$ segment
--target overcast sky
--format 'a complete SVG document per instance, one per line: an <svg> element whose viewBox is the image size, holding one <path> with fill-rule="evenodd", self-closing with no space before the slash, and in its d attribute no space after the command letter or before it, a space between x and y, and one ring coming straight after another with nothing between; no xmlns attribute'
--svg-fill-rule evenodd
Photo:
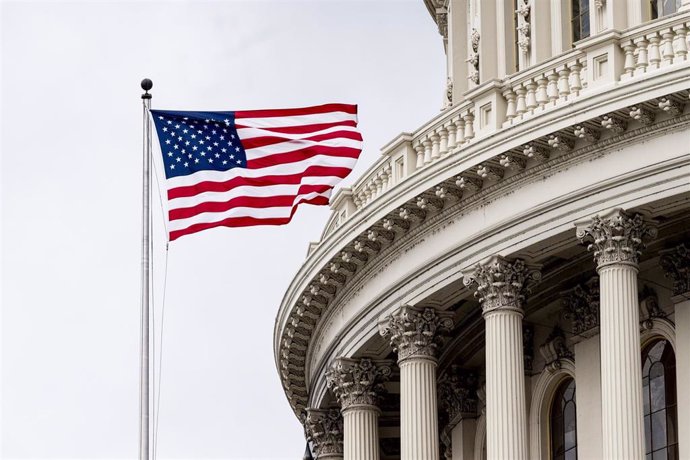
<svg viewBox="0 0 690 460"><path fill-rule="evenodd" d="M445 83L442 40L421 0L398 2L246 2L2 2L2 456L6 459L72 458L76 459L135 458L137 454L141 148L141 107L139 83L144 76L153 79L154 109L223 110L294 107L331 102L358 103L365 148L356 170L343 184L349 184L377 159L380 147L403 131L413 130L439 112ZM170 244L165 311L158 458L189 459L302 458L304 435L284 396L273 359L272 336L276 312L288 284L305 257L308 241L317 240L329 215L328 207L301 207L290 226L210 230L182 238ZM160 205L156 202L156 319L160 327L164 255Z"/></svg>

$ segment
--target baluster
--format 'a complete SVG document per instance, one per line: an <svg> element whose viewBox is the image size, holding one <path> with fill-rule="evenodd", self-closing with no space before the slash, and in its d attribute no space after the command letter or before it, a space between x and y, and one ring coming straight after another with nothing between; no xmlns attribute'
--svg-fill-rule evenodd
<svg viewBox="0 0 690 460"><path fill-rule="evenodd" d="M516 96L511 86L502 93L506 101L507 106L506 111L506 120L512 120L516 115L516 104L515 102Z"/></svg>
<svg viewBox="0 0 690 460"><path fill-rule="evenodd" d="M558 80L558 90L559 98L566 99L570 93L569 80L569 76L570 72L567 66L563 66L558 72L559 79Z"/></svg>
<svg viewBox="0 0 690 460"><path fill-rule="evenodd" d="M536 97L537 102L542 109L549 101L548 93L547 91L548 79L544 76L538 77L537 83L538 85Z"/></svg>
<svg viewBox="0 0 690 460"><path fill-rule="evenodd" d="M637 38L633 41L638 51L637 56L637 60L635 74L644 74L648 65L648 49L647 51L648 42L644 36Z"/></svg>
<svg viewBox="0 0 690 460"><path fill-rule="evenodd" d="M551 71L547 76L548 80L548 85L547 89L549 100L554 106L558 98L558 75L555 71Z"/></svg>
<svg viewBox="0 0 690 460"><path fill-rule="evenodd" d="M674 35L670 29L666 29L662 31L662 43L661 47L662 49L663 65L669 65L673 63L674 54L673 45L673 41Z"/></svg>
<svg viewBox="0 0 690 460"><path fill-rule="evenodd" d="M460 116L454 121L456 128L456 145L461 146L465 141L465 122L462 116Z"/></svg>
<svg viewBox="0 0 690 460"><path fill-rule="evenodd" d="M452 151L456 145L456 128L455 124L452 122L446 126L447 134L447 143L448 153L452 152Z"/></svg>
<svg viewBox="0 0 690 460"><path fill-rule="evenodd" d="M384 169L384 175L385 179L384 186L384 191L388 189L392 186L393 175L392 174L392 163L388 163Z"/></svg>
<svg viewBox="0 0 690 460"><path fill-rule="evenodd" d="M448 152L448 133L444 126L442 126L438 129L438 133L440 138L439 151L440 155L446 155Z"/></svg>
<svg viewBox="0 0 690 460"><path fill-rule="evenodd" d="M431 162L432 158L432 142L427 138L425 138L422 142L422 143L424 147L424 163L425 165Z"/></svg>
<svg viewBox="0 0 690 460"><path fill-rule="evenodd" d="M417 155L416 166L415 164L415 169L418 169L422 167L424 163L424 149L420 142L418 143L413 147Z"/></svg>
<svg viewBox="0 0 690 460"><path fill-rule="evenodd" d="M621 45L622 50L623 48L625 54L624 65L624 72L627 77L633 77L636 64L635 66L635 57L634 55L635 47L632 41L629 40L622 44Z"/></svg>
<svg viewBox="0 0 690 460"><path fill-rule="evenodd" d="M474 131L473 127L474 117L472 113L468 111L463 117L463 119L465 123L465 139L469 142L474 136Z"/></svg>
<svg viewBox="0 0 690 460"><path fill-rule="evenodd" d="M682 62L687 59L688 49L686 38L687 36L687 30L684 23L679 25L672 28L675 33L675 54L674 63L678 62Z"/></svg>
<svg viewBox="0 0 690 460"><path fill-rule="evenodd" d="M383 170L382 170L377 173L377 174L374 180L374 184L375 188L376 196L380 195L383 189L384 180L383 173L384 175Z"/></svg>
<svg viewBox="0 0 690 460"><path fill-rule="evenodd" d="M525 97L526 93L526 89L521 85L516 88L517 99L516 106L516 111L519 116L526 112L527 109Z"/></svg>
<svg viewBox="0 0 690 460"><path fill-rule="evenodd" d="M529 80L525 85L527 91L526 100L526 105L528 109L532 114L537 107L536 92L537 85L533 80Z"/></svg>
<svg viewBox="0 0 690 460"><path fill-rule="evenodd" d="M570 66L571 71L570 76L570 87L571 91L574 96L578 96L580 91L582 88L581 75L581 71L582 67L578 59Z"/></svg>
<svg viewBox="0 0 690 460"><path fill-rule="evenodd" d="M377 188L376 179L370 181L369 186L369 202L373 201L376 198L377 194Z"/></svg>
<svg viewBox="0 0 690 460"><path fill-rule="evenodd" d="M440 156L440 137L437 133L433 132L432 132L429 138L430 138L432 145L432 152L431 156L432 160L433 161L439 158Z"/></svg>
<svg viewBox="0 0 690 460"><path fill-rule="evenodd" d="M658 69L660 66L660 62L661 60L659 46L660 38L656 32L647 36L649 44L648 49L648 54L649 66L650 70L653 69Z"/></svg>

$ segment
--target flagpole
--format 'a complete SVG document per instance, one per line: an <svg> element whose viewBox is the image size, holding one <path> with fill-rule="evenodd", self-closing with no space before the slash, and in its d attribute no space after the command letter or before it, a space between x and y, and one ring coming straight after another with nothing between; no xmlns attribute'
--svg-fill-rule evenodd
<svg viewBox="0 0 690 460"><path fill-rule="evenodd" d="M150 79L143 79L140 86L145 92L141 95L143 106L143 167L142 200L142 235L141 258L141 331L140 382L140 429L139 460L150 460L150 453L150 363L150 260L151 254L150 227L151 223L150 212L150 204L151 146L151 126L149 114L152 96L148 91L154 86Z"/></svg>

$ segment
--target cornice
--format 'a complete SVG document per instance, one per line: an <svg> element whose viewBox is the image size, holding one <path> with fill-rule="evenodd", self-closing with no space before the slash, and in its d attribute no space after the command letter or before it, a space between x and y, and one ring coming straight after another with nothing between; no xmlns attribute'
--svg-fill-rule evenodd
<svg viewBox="0 0 690 460"><path fill-rule="evenodd" d="M309 272L314 274L311 280L315 279L342 250L350 247L353 241L342 240L343 235L364 234L386 216L399 220L394 211L402 206L414 209L416 198L428 193L433 193L434 187L454 178L462 167L472 167L504 154L506 150L494 147L516 130L522 134L513 144L525 143L524 133L537 130L544 121L536 117L515 129L511 127L484 141L479 141L465 150L459 157L450 156L419 172L417 179L406 184L406 191L396 190L398 200L385 200L386 193L367 208L368 214L360 213L327 238L308 259L288 291L276 325L276 349L278 369L282 376L286 391L290 395L290 382L295 378L301 382L301 397L289 397L296 411L306 402L306 389L307 381L303 373L312 337L328 320L334 309L325 305L342 304L354 296L365 282L372 279L372 270L381 270L388 264L392 263L400 250L408 250L423 240L420 236L429 231L440 231L435 225L446 226L453 222L453 214L460 215L470 207L485 204L487 199L496 198L510 192L512 187L530 177L535 180L565 167L571 159L575 162L584 161L588 156L596 156L600 150L637 141L687 122L688 116L681 116L647 126L642 126L566 153L555 154L551 159L532 165L525 170L510 175L478 192L456 202L448 202L444 211L425 213L418 222L411 224L409 231L398 231L393 243L381 251L373 250L367 257L367 263L357 269L352 277L336 288L331 296L326 295L319 298L320 306L312 309L312 326L300 326L305 313L293 316L290 327L285 326L285 315L299 310L294 288L297 281L307 288L312 282L305 275ZM281 366L281 360L290 361L289 343L297 343L302 364ZM589 105L589 121L578 121L595 126L602 115ZM620 108L639 103L640 90L632 94L632 98L623 98L627 104ZM579 107L575 115L569 115L566 123L577 122L584 112L584 107ZM574 103L566 109L549 112L549 118L554 118L557 112L573 112ZM601 102L601 107L611 107L610 99ZM620 102L622 96L613 95L613 99ZM362 233L352 230L363 225ZM511 140L504 140L505 145L511 145ZM558 132L572 128L563 126ZM687 99L687 93L683 92L682 96ZM324 257L329 252L334 255ZM559 123L553 123L555 129Z"/></svg>

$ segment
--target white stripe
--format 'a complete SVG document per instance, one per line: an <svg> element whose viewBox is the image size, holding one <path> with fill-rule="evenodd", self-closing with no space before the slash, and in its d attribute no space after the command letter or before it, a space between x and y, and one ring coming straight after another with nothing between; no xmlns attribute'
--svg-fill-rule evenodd
<svg viewBox="0 0 690 460"><path fill-rule="evenodd" d="M297 162L276 165L258 169L235 168L225 171L202 170L189 175L182 176L178 176L167 179L167 185L168 189L193 185L204 181L219 182L224 182L236 177L245 177L256 178L271 175L289 175L302 173L310 166L339 167L352 169L358 159L346 157L337 157L326 155L316 155L316 156Z"/></svg>
<svg viewBox="0 0 690 460"><path fill-rule="evenodd" d="M236 125L258 128L265 128L288 127L317 124L339 122L345 120L357 121L357 115L344 112L335 112L331 112L314 114L278 117L254 118L235 118Z"/></svg>
<svg viewBox="0 0 690 460"><path fill-rule="evenodd" d="M292 210L292 206L287 206L283 207L261 208L236 207L221 213L204 213L186 219L174 220L169 223L169 231L183 230L195 224L204 223L215 223L233 217L277 218L288 218ZM313 192L303 195L296 196L293 203L295 203L302 199L311 199L318 196L323 196L329 199L331 191L321 193L317 193Z"/></svg>
<svg viewBox="0 0 690 460"><path fill-rule="evenodd" d="M174 209L186 208L209 202L227 202L234 198L242 196L254 197L288 196L297 194L301 186L306 185L327 185L332 187L342 180L340 177L332 176L308 177L301 178L301 183L295 184L281 184L261 186L240 186L228 191L222 192L206 192L190 197L182 197L169 200L171 210Z"/></svg>
<svg viewBox="0 0 690 460"><path fill-rule="evenodd" d="M265 146L253 148L245 150L248 161L259 158L267 157L276 154L291 152L302 149L315 146L338 147L344 147L358 149L362 149L362 141L346 138L336 138L321 141L299 140L291 140Z"/></svg>
<svg viewBox="0 0 690 460"><path fill-rule="evenodd" d="M324 129L303 133L284 133L261 128L238 128L237 131L241 139L249 139L259 137L278 137L286 139L302 139L302 138L342 131L359 132L359 131L356 127L343 125L340 125Z"/></svg>

